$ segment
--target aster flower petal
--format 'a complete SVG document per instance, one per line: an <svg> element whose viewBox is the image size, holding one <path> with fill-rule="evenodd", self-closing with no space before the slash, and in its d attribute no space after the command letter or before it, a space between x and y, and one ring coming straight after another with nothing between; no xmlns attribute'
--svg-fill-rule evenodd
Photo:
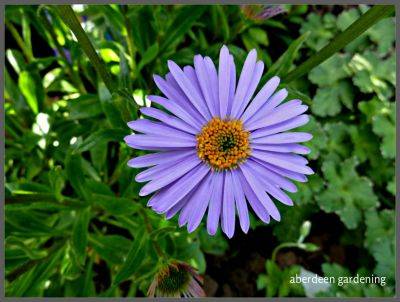
<svg viewBox="0 0 400 302"><path fill-rule="evenodd" d="M250 205L258 217L265 223L269 223L270 221L270 216L268 212L264 206L259 200L256 195L253 191L248 182L241 171L237 170L236 171L236 175L240 181L244 193Z"/></svg>
<svg viewBox="0 0 400 302"><path fill-rule="evenodd" d="M224 173L214 173L213 178L214 188L212 193L208 210L207 219L207 230L210 235L214 235L218 229L218 225L221 213L223 193L224 179Z"/></svg>
<svg viewBox="0 0 400 302"><path fill-rule="evenodd" d="M188 220L187 228L189 233L193 232L199 225L206 211L212 194L213 188L212 175L210 174L204 178L201 186L198 191L198 197L193 197L197 201L193 205L192 210L190 216Z"/></svg>
<svg viewBox="0 0 400 302"><path fill-rule="evenodd" d="M268 181L276 186L285 190L292 193L297 192L297 188L292 182L273 170L268 166L264 165L264 163L256 159L249 159L249 162L253 162L259 165L260 166L256 168L260 171L259 169L263 168L262 172L260 172L263 176L264 179L265 177Z"/></svg>
<svg viewBox="0 0 400 302"><path fill-rule="evenodd" d="M175 80L186 96L197 110L204 118L206 120L210 120L211 116L207 109L204 105L202 96L198 94L196 87L192 83L184 72L180 68L177 64L169 60L168 65L169 69Z"/></svg>
<svg viewBox="0 0 400 302"><path fill-rule="evenodd" d="M280 214L276 206L265 191L264 192L263 185L258 179L252 172L245 163L239 167L241 171L246 179L252 190L262 204L268 212L269 215L273 218L278 221L280 221Z"/></svg>
<svg viewBox="0 0 400 302"><path fill-rule="evenodd" d="M193 138L190 139L182 137L178 138L174 137L173 138L166 136L155 136L140 134L136 134L132 135L129 135L124 138L125 142L131 147L138 149L149 150L165 150L170 148L175 149L173 148L177 148L196 147L196 140Z"/></svg>
<svg viewBox="0 0 400 302"><path fill-rule="evenodd" d="M273 94L273 96L268 99L266 103L249 118L246 120L244 120L245 127L250 130L250 125L251 125L259 120L264 118L277 106L287 97L288 93L286 89L282 89Z"/></svg>
<svg viewBox="0 0 400 302"><path fill-rule="evenodd" d="M240 107L243 101L246 96L248 89L251 84L252 77L256 64L257 55L255 50L253 49L248 55L244 63L243 68L241 73L232 105L231 116L237 117Z"/></svg>
<svg viewBox="0 0 400 302"><path fill-rule="evenodd" d="M232 179L229 172L225 172L224 183L224 192L222 204L222 208L221 225L222 229L228 238L232 238L235 228L235 208Z"/></svg>
<svg viewBox="0 0 400 302"><path fill-rule="evenodd" d="M141 113L148 116L158 120L169 126L173 127L180 130L191 134L195 134L198 132L195 127L194 127L180 119L166 113L156 108L145 107L140 109Z"/></svg>
<svg viewBox="0 0 400 302"><path fill-rule="evenodd" d="M312 151L310 149L304 146L297 144L262 144L252 143L252 148L254 149L268 151L284 153L291 153L304 154L308 154Z"/></svg>
<svg viewBox="0 0 400 302"><path fill-rule="evenodd" d="M301 115L300 115L290 119L273 125L258 129L252 132L252 138L254 139L256 138L265 136L278 133L296 128L308 123L309 119L308 115L303 114Z"/></svg>
<svg viewBox="0 0 400 302"><path fill-rule="evenodd" d="M220 117L219 104L218 79L217 70L213 62L210 57L205 57L204 60L208 75L208 76L210 80L209 82L212 94L213 107L215 108L215 115Z"/></svg>
<svg viewBox="0 0 400 302"><path fill-rule="evenodd" d="M253 150L253 151L252 155L256 158L260 159L260 160L275 166L283 168L287 170L299 173L308 175L313 174L313 172L309 167L293 162L288 162L274 154L270 152L258 150Z"/></svg>
<svg viewBox="0 0 400 302"><path fill-rule="evenodd" d="M146 190L155 186L161 186L160 188L172 182L193 168L200 163L200 161L195 153L192 153L185 157L172 161L168 163L160 164L143 171L136 176L135 180L139 182L152 181L143 187L143 189L146 188Z"/></svg>
<svg viewBox="0 0 400 302"><path fill-rule="evenodd" d="M274 92L278 86L280 82L280 78L276 76L275 76L265 83L265 84L252 101L248 107L244 112L241 117L242 121L246 121L251 117L266 103L266 99L268 103L268 100Z"/></svg>
<svg viewBox="0 0 400 302"><path fill-rule="evenodd" d="M249 124L248 128L250 131L269 126L288 120L305 112L309 107L305 105L300 105L302 101L296 100L292 100L277 107L268 115L268 119L260 119L253 123Z"/></svg>
<svg viewBox="0 0 400 302"><path fill-rule="evenodd" d="M229 101L229 95L230 91L226 88L230 87L230 77L231 73L229 52L225 44L221 49L219 58L218 81L219 79L218 85L220 112L220 117L225 117L227 113L228 109Z"/></svg>
<svg viewBox="0 0 400 302"><path fill-rule="evenodd" d="M233 56L229 54L230 70L229 97L228 102L227 115L230 116L232 107L233 106L233 102L236 89L236 69Z"/></svg>
<svg viewBox="0 0 400 302"><path fill-rule="evenodd" d="M175 150L173 151L169 151L156 153L148 154L134 158L128 161L128 166L132 167L133 168L140 168L152 166L164 163L166 163L172 160L179 159L183 158L192 153L194 153L194 150Z"/></svg>
<svg viewBox="0 0 400 302"><path fill-rule="evenodd" d="M213 90L211 86L210 79L208 73L208 69L204 60L202 56L197 54L194 58L194 62L196 77L197 77L200 88L208 109L212 116L216 116L217 115L217 111L215 107L215 103L213 99L214 98L214 94Z"/></svg>
<svg viewBox="0 0 400 302"><path fill-rule="evenodd" d="M265 190L269 194L278 200L287 205L293 205L293 203L289 196L279 189L279 187L272 184L269 180L264 177L263 178L264 173L263 169L258 165L254 162L252 161L248 161L242 165L244 167L250 171L252 175L253 175L258 179L259 179Z"/></svg>
<svg viewBox="0 0 400 302"><path fill-rule="evenodd" d="M178 104L175 104L168 99L167 99L163 97L153 95L149 95L148 98L151 101L162 106L170 112L185 122L196 127L196 129L200 129L202 125L202 121L198 118L197 118L182 107Z"/></svg>
<svg viewBox="0 0 400 302"><path fill-rule="evenodd" d="M253 139L253 142L259 144L284 144L295 143L304 142L308 141L312 139L312 135L308 133L302 132L287 132L285 133L280 133Z"/></svg>
<svg viewBox="0 0 400 302"><path fill-rule="evenodd" d="M258 61L256 64L252 78L249 86L244 99L243 100L235 117L235 118L239 118L243 113L255 91L260 80L264 69L264 64L262 61Z"/></svg>
<svg viewBox="0 0 400 302"><path fill-rule="evenodd" d="M137 119L139 120L132 121L128 123L128 125L131 129L145 134L154 135L158 135L158 134L167 136L178 137L178 138L183 137L191 139L194 136L184 132L176 129L165 125L165 124L158 122L154 122L144 119Z"/></svg>
<svg viewBox="0 0 400 302"><path fill-rule="evenodd" d="M170 186L162 189L155 195L149 200L149 204L159 213L163 213L171 208L190 192L193 188L197 186L200 181L205 177L210 170L210 168L203 165L198 165L193 169L176 181Z"/></svg>
<svg viewBox="0 0 400 302"><path fill-rule="evenodd" d="M240 225L244 233L247 233L249 229L250 225L249 215L246 201L245 197L239 178L237 174L237 170L232 170L230 172L232 180L233 190L235 201L237 211L239 219Z"/></svg>
<svg viewBox="0 0 400 302"><path fill-rule="evenodd" d="M304 174L292 171L286 169L281 167L275 166L264 161L259 161L256 159L258 162L266 167L270 170L278 174L293 180L295 180L299 182L305 182L307 181L307 177Z"/></svg>

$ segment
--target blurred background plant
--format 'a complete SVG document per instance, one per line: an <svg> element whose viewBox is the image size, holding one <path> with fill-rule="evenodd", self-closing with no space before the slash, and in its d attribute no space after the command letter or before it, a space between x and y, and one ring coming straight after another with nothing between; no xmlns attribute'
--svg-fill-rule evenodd
<svg viewBox="0 0 400 302"><path fill-rule="evenodd" d="M126 160L144 153L127 148L122 139L129 131L125 122L138 118L138 107L153 106L146 98L146 94L157 92L151 75L167 73L167 59L183 64L192 64L193 56L198 53L217 59L219 48L226 43L240 67L248 50L255 48L267 67L267 77L277 74L283 76L319 50L368 10L368 6L328 6L286 5L278 7L246 6L164 6L72 5L78 20L105 67L91 64L84 48L60 17L63 13L51 6L6 6L5 123L6 136L5 185L5 246L6 296L144 296L160 267L170 260L188 263L205 277L204 290L210 296L393 296L395 284L395 99L395 25L393 16L381 20L342 50L306 74L289 83L290 96L300 98L311 106L312 120L305 128L315 136L310 143L312 166L316 174L293 195L296 207L288 209L281 207L282 222L264 225L252 217L250 234L237 234L229 241L220 233L211 238L202 226L192 234L145 208L147 199L138 197L139 186L133 179L139 171L127 168ZM292 275L311 273L323 276L377 275L386 277L387 285L355 284L312 289L288 283Z"/></svg>

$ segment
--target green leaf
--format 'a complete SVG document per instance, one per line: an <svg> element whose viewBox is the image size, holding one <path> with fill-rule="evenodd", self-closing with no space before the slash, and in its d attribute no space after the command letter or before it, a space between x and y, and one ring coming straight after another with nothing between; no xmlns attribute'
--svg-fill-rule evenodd
<svg viewBox="0 0 400 302"><path fill-rule="evenodd" d="M261 80L261 83L265 83L267 79L268 79L274 76L285 76L289 71L300 49L309 36L311 32L305 32L301 36L291 43L288 48L269 69L267 73L265 74Z"/></svg>
<svg viewBox="0 0 400 302"><path fill-rule="evenodd" d="M378 45L378 52L381 54L386 54L389 50L393 49L395 40L395 18L387 18L382 20L368 30L368 34L371 40Z"/></svg>
<svg viewBox="0 0 400 302"><path fill-rule="evenodd" d="M75 191L79 196L85 198L83 199L88 200L88 193L86 192L85 185L85 179L82 172L83 168L82 167L82 159L80 155L78 154L68 154L65 163L66 167L66 171L68 179Z"/></svg>
<svg viewBox="0 0 400 302"><path fill-rule="evenodd" d="M149 237L143 226L137 233L137 234L126 257L126 259L121 268L116 275L113 281L113 284L116 285L129 278L138 270L146 254L146 247L149 240Z"/></svg>
<svg viewBox="0 0 400 302"><path fill-rule="evenodd" d="M310 118L309 122L305 125L299 128L298 127L298 131L302 131L310 133L313 135L313 139L303 144L306 146L311 149L311 153L306 156L311 159L316 159L320 156L320 152L326 148L327 144L328 138L325 132L320 123L316 121L316 119L312 116L310 116Z"/></svg>
<svg viewBox="0 0 400 302"><path fill-rule="evenodd" d="M322 166L322 170L327 181L327 185L326 190L322 191L316 198L320 207L327 212L336 212L348 229L355 229L361 221L363 212L377 207L379 202L373 191L371 182L368 178L359 176L355 169L358 163L355 158L350 158L338 164L332 160L325 160Z"/></svg>
<svg viewBox="0 0 400 302"><path fill-rule="evenodd" d="M347 108L352 109L353 105L353 97L354 99L353 91L353 87L349 83L345 81L341 81L335 85L328 87L318 88L312 106L312 110L315 114L323 117L328 116L334 116L338 114L341 110L343 103Z"/></svg>
<svg viewBox="0 0 400 302"><path fill-rule="evenodd" d="M391 15L394 11L394 6L390 5L378 5L373 7L364 14L344 31L340 33L327 45L290 73L289 73L285 79L287 83L305 74L343 48L377 22L385 17ZM325 19L330 15L324 15ZM312 29L315 30L316 26Z"/></svg>
<svg viewBox="0 0 400 302"><path fill-rule="evenodd" d="M20 89L33 113L38 114L45 97L44 93L43 86L39 77L27 71L22 71L19 76L18 83Z"/></svg>
<svg viewBox="0 0 400 302"><path fill-rule="evenodd" d="M80 265L84 265L86 257L86 249L88 238L87 240L88 234L88 229L90 218L90 208L88 208L78 212L73 228L71 241L74 252Z"/></svg>
<svg viewBox="0 0 400 302"><path fill-rule="evenodd" d="M69 119L74 120L90 118L96 117L102 114L102 109L99 100L97 96L92 94L86 94L88 95L83 95L75 99L69 101L68 104L69 115Z"/></svg>
<svg viewBox="0 0 400 302"><path fill-rule="evenodd" d="M395 211L386 209L379 212L375 210L373 210L366 212L365 219L366 228L365 235L365 246L371 251L373 251L375 245L379 245L379 241L380 241L386 238L395 238L395 221L396 223L395 215Z"/></svg>
<svg viewBox="0 0 400 302"><path fill-rule="evenodd" d="M109 266L116 265L120 265L124 262L124 258L125 258L129 251L129 247L131 243L130 240L120 235L100 235L90 234L89 240L89 244L101 258L108 262Z"/></svg>
<svg viewBox="0 0 400 302"><path fill-rule="evenodd" d="M116 216L121 215L130 215L136 212L143 207L136 201L127 198L111 196L100 194L92 194L93 202L100 205L103 208L109 213Z"/></svg>
<svg viewBox="0 0 400 302"><path fill-rule="evenodd" d="M98 86L99 100L100 98L101 107L111 126L115 128L122 128L126 127L126 125L122 119L121 113L118 109L113 100L113 98L106 86L102 83L100 82Z"/></svg>
<svg viewBox="0 0 400 302"><path fill-rule="evenodd" d="M185 6L179 9L179 12L173 21L167 29L165 33L165 38L160 45L159 53L163 53L167 49L177 44L180 40L189 30L197 20L206 10L207 6L199 5L194 6Z"/></svg>
<svg viewBox="0 0 400 302"><path fill-rule="evenodd" d="M85 140L80 143L76 145L76 151L78 152L82 152L90 150L95 147L112 141L118 142L122 142L124 137L128 134L128 130L122 129L103 129L96 132L95 132L88 136Z"/></svg>
<svg viewBox="0 0 400 302"><path fill-rule="evenodd" d="M138 74L142 69L145 66L151 62L157 57L159 49L159 46L157 42L156 42L146 50L142 57L142 58L139 62L137 69Z"/></svg>
<svg viewBox="0 0 400 302"><path fill-rule="evenodd" d="M319 86L330 86L338 82L338 81L347 77L351 74L350 73L346 66L350 59L347 55L335 54L324 62L312 70L310 72L308 76L309 80L313 83Z"/></svg>

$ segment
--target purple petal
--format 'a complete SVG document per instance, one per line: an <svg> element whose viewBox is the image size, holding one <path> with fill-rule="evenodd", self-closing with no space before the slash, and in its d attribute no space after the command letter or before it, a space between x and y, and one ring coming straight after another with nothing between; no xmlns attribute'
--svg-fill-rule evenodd
<svg viewBox="0 0 400 302"><path fill-rule="evenodd" d="M163 213L167 211L180 201L184 197L201 181L210 170L210 168L202 164L198 165L198 166L187 173L179 179L175 181L172 185L167 188L161 190L159 196L156 201L151 202L153 208L157 211Z"/></svg>
<svg viewBox="0 0 400 302"><path fill-rule="evenodd" d="M256 138L265 136L282 132L304 125L308 123L309 119L308 115L302 114L304 115L297 116L293 118L286 121L280 122L280 123L256 130L251 133L251 137L254 139Z"/></svg>
<svg viewBox="0 0 400 302"><path fill-rule="evenodd" d="M158 135L160 136L154 136L138 134L133 135L127 135L124 139L128 146L136 149L149 150L165 150L165 148L175 148L196 147L196 138L190 139L185 138L169 137L164 136Z"/></svg>
<svg viewBox="0 0 400 302"><path fill-rule="evenodd" d="M198 154L190 154L185 157L169 161L150 168L138 174L134 179L138 182L144 182L152 180L161 179L159 178L167 179L172 178L181 169L182 171L187 170L183 174L192 168L201 162L197 155Z"/></svg>
<svg viewBox="0 0 400 302"><path fill-rule="evenodd" d="M230 80L229 95L229 99L228 106L227 115L230 115L231 113L236 87L236 69L233 56L231 55L229 55L230 67Z"/></svg>
<svg viewBox="0 0 400 302"><path fill-rule="evenodd" d="M165 169L163 170L158 169L158 166L149 169L155 169L149 172L147 170L141 173L147 173L142 177L146 180L148 180L150 176L154 179L144 186L143 186L139 193L140 196L145 196L150 194L162 188L178 179L188 172L190 171L200 164L201 162L197 156L193 155L183 160L179 163L172 165L167 168L161 167ZM158 174L154 176L154 172L158 172Z"/></svg>
<svg viewBox="0 0 400 302"><path fill-rule="evenodd" d="M222 205L223 207L222 211L221 224L222 229L228 238L232 238L235 228L235 203L234 199L233 190L232 178L228 174L230 172L225 172L224 190L223 199Z"/></svg>
<svg viewBox="0 0 400 302"><path fill-rule="evenodd" d="M207 225L207 230L210 235L215 235L218 228L219 219L221 214L222 203L223 195L224 177L224 173L220 172L214 172L213 177L214 189L212 193L208 210Z"/></svg>
<svg viewBox="0 0 400 302"><path fill-rule="evenodd" d="M164 163L168 163L168 162L181 159L185 157L190 154L194 154L196 150L175 150L177 151L172 151L162 152L150 154L145 155L134 158L128 161L128 166L135 168L140 168L152 166Z"/></svg>
<svg viewBox="0 0 400 302"><path fill-rule="evenodd" d="M270 217L266 209L259 200L251 188L247 181L242 172L237 169L237 173L236 174L238 177L242 186L243 191L249 203L256 214L263 222L268 223L270 222Z"/></svg>
<svg viewBox="0 0 400 302"><path fill-rule="evenodd" d="M268 114L277 106L287 97L288 93L286 89L282 89L278 91L271 97L268 100L263 106L253 113L253 115L248 118L244 123L246 129L250 129L251 126L256 122L267 117Z"/></svg>
<svg viewBox="0 0 400 302"><path fill-rule="evenodd" d="M236 117L239 111L239 109L245 97L249 87L251 83L252 77L256 64L257 54L254 48L252 51L250 51L246 59L240 76L235 95L233 103L232 111L231 112L231 116Z"/></svg>
<svg viewBox="0 0 400 302"><path fill-rule="evenodd" d="M281 133L253 139L253 142L259 144L284 144L297 143L304 142L308 141L312 139L312 135L308 133L302 132L287 132L285 133Z"/></svg>
<svg viewBox="0 0 400 302"><path fill-rule="evenodd" d="M233 186L233 191L237 210L241 227L244 233L247 233L249 229L250 223L249 219L249 215L246 202L245 197L239 178L237 174L238 173L236 169L235 169L231 171L232 182Z"/></svg>
<svg viewBox="0 0 400 302"><path fill-rule="evenodd" d="M210 82L209 82L212 93L212 98L215 110L215 115L220 116L219 107L219 102L218 81L218 77L216 68L213 62L210 57L205 57L204 60L207 72Z"/></svg>
<svg viewBox="0 0 400 302"><path fill-rule="evenodd" d="M308 110L308 106L304 105L297 105L298 100L292 100L276 108L271 112L270 112L266 118L260 119L247 128L251 131L257 129L262 128L283 122L301 114Z"/></svg>
<svg viewBox="0 0 400 302"><path fill-rule="evenodd" d="M196 203L193 205L190 216L188 219L188 223L187 228L189 233L193 232L199 225L207 209L212 192L213 187L212 176L213 175L209 174L203 179L201 186L198 190L193 199L197 199Z"/></svg>
<svg viewBox="0 0 400 302"><path fill-rule="evenodd" d="M190 138L194 136L187 133L165 125L162 123L157 122L153 122L149 120L143 119L139 119L134 121L128 122L128 126L133 130L143 133L153 135L162 135L169 136Z"/></svg>
<svg viewBox="0 0 400 302"><path fill-rule="evenodd" d="M256 163L257 164L252 167L257 170L259 174L262 174L265 179L271 183L275 184L274 185L292 193L297 192L297 188L292 182L288 180L284 177L272 170L261 162L259 160L251 158L247 161Z"/></svg>
<svg viewBox="0 0 400 302"><path fill-rule="evenodd" d="M264 63L262 61L258 61L256 64L255 68L254 73L251 80L250 85L246 93L246 95L241 104L239 108L239 110L236 116L238 118L242 115L251 99L254 93L261 78L264 67Z"/></svg>
<svg viewBox="0 0 400 302"><path fill-rule="evenodd" d="M297 144L262 144L252 143L251 146L252 149L268 151L286 153L292 153L303 154L308 154L312 151L310 149L304 146Z"/></svg>
<svg viewBox="0 0 400 302"><path fill-rule="evenodd" d="M268 212L275 220L280 221L280 214L278 210L275 205L264 190L262 185L255 176L252 172L247 166L243 164L239 167L251 188L258 199L263 205Z"/></svg>
<svg viewBox="0 0 400 302"><path fill-rule="evenodd" d="M247 162L243 164L244 167L244 164L249 171L249 172L263 184L266 191L272 196L281 202L287 205L293 205L293 203L289 196L287 195L276 186L272 183L268 181L269 180L264 177L264 169L260 169L260 166L256 163L252 161L245 161Z"/></svg>
<svg viewBox="0 0 400 302"><path fill-rule="evenodd" d="M141 113L148 116L156 119L170 126L175 128L186 132L192 134L197 134L199 130L196 130L196 128L180 119L179 119L160 110L155 108L147 107L145 107L140 109Z"/></svg>
<svg viewBox="0 0 400 302"><path fill-rule="evenodd" d="M314 173L309 167L283 159L275 154L273 154L270 152L257 150L253 150L252 155L252 156L275 166L280 167L287 170L295 172L309 175Z"/></svg>
<svg viewBox="0 0 400 302"><path fill-rule="evenodd" d="M202 96L198 94L196 87L194 85L186 75L175 62L169 60L168 63L169 70L180 87L192 104L197 110L204 118L206 120L210 120L211 116L203 102Z"/></svg>
<svg viewBox="0 0 400 302"><path fill-rule="evenodd" d="M218 92L219 90L219 96L220 112L221 118L225 118L227 113L229 103L229 98L230 76L230 60L228 48L224 45L221 49L219 59L218 81L219 87Z"/></svg>
<svg viewBox="0 0 400 302"><path fill-rule="evenodd" d="M294 172L281 167L278 167L270 164L264 161L258 161L257 159L257 163L258 162L270 170L285 177L301 182L305 182L307 181L307 177L301 173Z"/></svg>
<svg viewBox="0 0 400 302"><path fill-rule="evenodd" d="M207 67L204 60L200 55L196 55L194 58L195 73L199 82L200 87L208 108L212 116L213 116L217 115L213 98L213 90L211 86L210 77L208 73Z"/></svg>
<svg viewBox="0 0 400 302"><path fill-rule="evenodd" d="M275 76L268 81L259 92L252 101L241 117L242 121L247 121L255 113L266 103L278 86L280 82L280 78L276 76Z"/></svg>

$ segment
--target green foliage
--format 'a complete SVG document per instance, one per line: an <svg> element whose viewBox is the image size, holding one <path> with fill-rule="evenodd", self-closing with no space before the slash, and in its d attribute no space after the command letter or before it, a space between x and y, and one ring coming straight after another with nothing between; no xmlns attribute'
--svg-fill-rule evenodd
<svg viewBox="0 0 400 302"><path fill-rule="evenodd" d="M297 66L321 49L368 10L367 6L336 8L301 5L285 5L286 13L269 20L254 20L239 6L131 6L111 4L74 6L76 21L68 7L7 5L5 14L7 31L5 77L5 202L5 295L19 297L53 296L102 297L143 296L159 268L172 259L189 263L202 274L211 274L220 268L210 267L209 258L228 259L237 255L238 249L219 230L215 236L209 236L203 224L193 234L177 227L177 217L170 221L146 208L147 199L138 196L141 185L133 181L139 170L127 168L127 160L146 153L127 147L122 138L130 132L125 123L140 117L139 107L151 105L145 96L158 93L151 76L167 72L167 59L175 60L179 65L192 64L194 54L209 55L217 63L219 49L224 43L228 46L239 69L248 51L254 47L267 68L262 83L275 75L285 78ZM302 284L293 284L288 281L303 269L299 262L284 265L276 260L284 248L304 254L322 253L327 262L332 255L311 239L319 225L313 223L312 229L307 222L332 212L345 230L337 235L345 248L349 246L361 252L360 267L352 270L338 264L318 262L325 276L353 276L357 274L387 276L387 286L332 286L319 296L390 296L394 293L395 241L395 110L395 91L394 18L390 17L380 21L337 53L302 77L280 85L288 89L290 99L301 98L310 108L310 122L298 130L313 133L313 139L305 144L312 150L307 157L315 173L304 183L296 183L298 190L291 194L295 207L279 206L283 221L266 226L252 217L252 232L270 232L277 244L262 252L267 259L264 272L257 279L258 294L270 296L305 296ZM357 242L345 239L350 234L356 236ZM303 242L308 235L311 242Z"/></svg>

